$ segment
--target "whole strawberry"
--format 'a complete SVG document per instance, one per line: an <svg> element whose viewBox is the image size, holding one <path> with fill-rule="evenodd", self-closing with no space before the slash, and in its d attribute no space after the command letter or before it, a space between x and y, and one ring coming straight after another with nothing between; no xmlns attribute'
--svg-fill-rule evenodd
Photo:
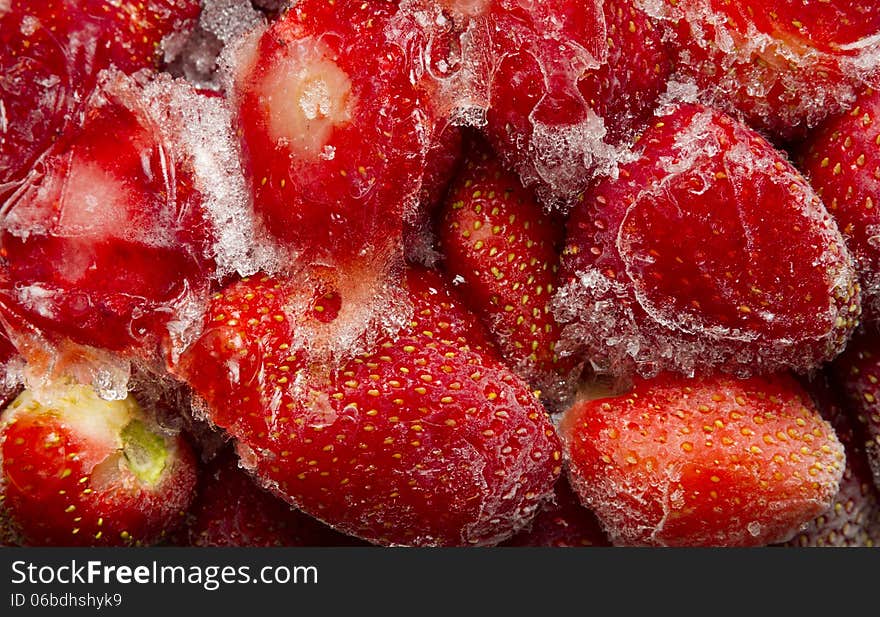
<svg viewBox="0 0 880 617"><path fill-rule="evenodd" d="M186 524L181 534L181 544L189 546L216 547L328 546L354 545L358 541L338 533L300 512L258 486L251 477L240 468L237 457L231 451L225 451L205 466L200 475L197 496L189 511Z"/></svg>
<svg viewBox="0 0 880 617"><path fill-rule="evenodd" d="M517 176L505 170L492 152L480 142L470 145L468 158L450 190L440 215L439 236L446 271L457 284L463 299L485 324L509 365L529 383L558 399L564 397L564 382L575 366L569 359L561 360L555 350L561 331L549 307L557 283L559 252L565 228L548 216L529 190L523 188Z"/></svg>
<svg viewBox="0 0 880 617"><path fill-rule="evenodd" d="M166 433L147 416L132 397L119 401L102 401L88 386L60 385L50 395L52 400L40 403L28 389L7 407L0 418L0 488L3 512L23 544L45 546L95 546L146 545L156 543L181 523L192 498L196 479L194 457L188 444L178 436Z"/></svg>
<svg viewBox="0 0 880 617"><path fill-rule="evenodd" d="M783 376L740 379L718 376L698 380L665 374L650 380L636 379L633 389L620 395L578 403L565 414L560 424L572 485L584 504L594 510L615 544L667 546L755 546L788 540L805 524L830 508L844 471L845 454L830 425L817 413L810 398L793 379Z"/></svg>
<svg viewBox="0 0 880 617"><path fill-rule="evenodd" d="M880 126L880 92L868 90L861 94L854 105L848 112L828 121L812 132L800 147L800 160L801 168L839 226L857 262L860 276L865 320L876 320L880 315L880 255L877 232L880 221Z"/></svg>
<svg viewBox="0 0 880 617"><path fill-rule="evenodd" d="M801 136L806 129L847 108L863 84L877 78L880 73L875 59L880 47L880 15L873 0L742 0L735 2L712 0L691 0L654 2L638 0L651 14L665 22L671 44L679 57L676 79L690 85L702 101L743 117L750 125L783 139Z"/></svg>
<svg viewBox="0 0 880 617"><path fill-rule="evenodd" d="M564 326L565 354L578 349L605 371L624 374L634 368L646 375L669 369L687 373L710 372L714 367L744 375L787 368L806 371L841 352L860 315L860 296L854 262L835 223L805 179L764 138L728 116L705 107L685 104L668 109L639 139L634 161L621 166L619 177L604 179L592 186L570 216L555 313Z"/></svg>
<svg viewBox="0 0 880 617"><path fill-rule="evenodd" d="M206 316L204 333L173 368L204 401L209 419L236 439L242 464L291 504L342 532L382 545L485 545L500 542L525 526L550 495L561 468L559 442L545 412L526 385L503 366L476 318L468 313L436 274L413 268L404 275L404 291L413 311L411 321L394 335L382 334L364 352L328 365L314 345L315 334L335 326L338 304L318 296L310 307L290 303L296 281L264 277L235 283L216 296Z"/></svg>
<svg viewBox="0 0 880 617"><path fill-rule="evenodd" d="M257 209L271 233L299 254L302 263L339 264L351 272L352 264L386 264L400 249L404 216L418 201L426 155L434 126L429 106L416 89L404 42L393 36L388 23L398 8L392 2L308 1L299 2L264 31L254 33L239 48L234 60L232 100L236 107Z"/></svg>

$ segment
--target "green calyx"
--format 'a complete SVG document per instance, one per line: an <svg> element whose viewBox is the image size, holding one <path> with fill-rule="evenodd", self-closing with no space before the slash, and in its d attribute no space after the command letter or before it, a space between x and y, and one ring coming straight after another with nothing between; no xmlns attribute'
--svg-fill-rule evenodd
<svg viewBox="0 0 880 617"><path fill-rule="evenodd" d="M169 455L163 437L149 430L144 423L138 420L131 420L123 429L121 433L123 444L123 454L132 473L142 482L151 486L157 484L166 466Z"/></svg>

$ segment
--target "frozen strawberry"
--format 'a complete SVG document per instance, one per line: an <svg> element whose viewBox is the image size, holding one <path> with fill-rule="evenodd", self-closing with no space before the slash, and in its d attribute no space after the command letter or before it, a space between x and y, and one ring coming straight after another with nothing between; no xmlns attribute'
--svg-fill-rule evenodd
<svg viewBox="0 0 880 617"><path fill-rule="evenodd" d="M856 260L859 269L865 320L876 320L880 315L880 246L878 242L878 231L880 224L880 147L880 93L869 90L861 94L854 107L847 113L828 121L810 135L801 148L801 168L839 226Z"/></svg>
<svg viewBox="0 0 880 617"><path fill-rule="evenodd" d="M876 485L880 490L880 337L875 330L870 329L856 334L842 355L831 365L835 381L850 409L854 413L863 435L863 440Z"/></svg>
<svg viewBox="0 0 880 617"><path fill-rule="evenodd" d="M0 312L13 329L25 328L22 321L83 344L117 350L146 341L174 317L170 307L186 301L196 290L206 288L213 266L210 250L213 229L205 222L201 193L195 188L191 152L187 152L169 133L174 125L150 111L140 85L118 73L108 73L87 103L83 127L57 144L50 155L42 160L32 178L11 197L0 214L0 253L5 271L0 278Z"/></svg>
<svg viewBox="0 0 880 617"><path fill-rule="evenodd" d="M571 488L567 479L563 476L557 483L553 501L545 504L528 529L521 532L506 542L503 546L566 547L606 547L611 545L594 514L583 506Z"/></svg>
<svg viewBox="0 0 880 617"><path fill-rule="evenodd" d="M10 372L11 364L15 361L18 356L17 351L1 328L0 330L0 410L7 405L15 394L18 387L13 375Z"/></svg>
<svg viewBox="0 0 880 617"><path fill-rule="evenodd" d="M7 191L9 184L21 180L37 159L63 131L68 122L77 119L81 102L93 88L99 71L113 65L127 72L158 65L160 54L159 44L165 36L192 23L199 11L198 0L150 0L146 1L112 0L6 0L0 7L0 98L3 102L0 118L0 198Z"/></svg>
<svg viewBox="0 0 880 617"><path fill-rule="evenodd" d="M580 347L603 370L620 373L636 368L645 375L669 368L686 373L709 372L715 367L745 375L785 368L807 370L840 353L859 318L860 296L854 263L835 224L805 179L762 137L726 115L697 105L678 105L661 117L639 138L636 160L621 166L619 177L604 179L592 187L572 213L563 255L556 315L565 326L565 353Z"/></svg>
<svg viewBox="0 0 880 617"><path fill-rule="evenodd" d="M535 388L559 390L564 379L574 368L570 359L560 360L555 350L561 331L550 310L550 303L557 282L559 254L565 231L562 225L548 217L529 190L523 188L517 176L505 170L493 153L478 142L469 148L468 158L450 190L441 213L439 233L447 273L458 283L463 300L481 319L493 336L507 362ZM563 393L554 391L552 395L557 398Z"/></svg>
<svg viewBox="0 0 880 617"><path fill-rule="evenodd" d="M788 543L793 546L846 546L863 547L880 546L880 491L874 486L861 435L844 408L827 375L820 373L804 385L811 395L820 413L832 426L840 442L844 445L846 456L846 467L840 483L840 489L834 499L830 509L802 528Z"/></svg>
<svg viewBox="0 0 880 617"><path fill-rule="evenodd" d="M417 202L432 124L427 107L411 82L411 66L404 48L387 39L386 26L397 8L392 2L306 1L298 3L264 32L257 32L241 46L236 58L234 97L257 207L271 233L301 254L301 263L340 264L386 262L399 252L405 212Z"/></svg>
<svg viewBox="0 0 880 617"><path fill-rule="evenodd" d="M866 81L880 75L875 57L880 49L880 14L873 0L846 0L831 2L819 0L747 0L736 2L721 0L685 0L678 2L650 3L652 13L668 23L673 46L679 54L678 78L695 85L703 101L732 113L741 114L751 125L785 139L796 137L825 118L843 111Z"/></svg>
<svg viewBox="0 0 880 617"><path fill-rule="evenodd" d="M560 426L572 484L584 504L594 510L615 544L669 546L754 546L789 540L802 525L830 508L844 470L844 450L830 425L820 417L807 393L792 379L784 376L743 379L717 376L697 380L665 374L650 380L637 379L632 389L617 396L581 402L565 413Z"/></svg>
<svg viewBox="0 0 880 617"><path fill-rule="evenodd" d="M586 186L591 168L607 164L614 153L605 145L623 139L646 118L664 87L672 66L657 29L632 0L609 0L605 4L559 0L550 3L497 0L491 3L488 18L492 33L492 53L498 64L492 68L487 133L496 151L520 174L527 185L537 182L542 195L569 202Z"/></svg>
<svg viewBox="0 0 880 617"><path fill-rule="evenodd" d="M39 402L27 389L0 416L0 446L2 505L26 545L71 546L145 545L155 543L182 521L182 517L191 500L196 479L194 457L185 440L161 430L131 397L124 400L106 401L99 399L90 387L58 385L50 401Z"/></svg>
<svg viewBox="0 0 880 617"><path fill-rule="evenodd" d="M226 452L209 463L200 475L198 494L191 508L183 534L183 545L206 547L338 546L355 545L358 541L338 533L315 520L293 509L289 505L257 486L252 478L240 468L236 457L230 452Z"/></svg>
<svg viewBox="0 0 880 617"><path fill-rule="evenodd" d="M546 413L527 386L502 365L476 318L465 310L438 276L424 269L407 270L403 285L412 306L412 320L395 335L382 335L368 350L334 367L316 361L309 347L290 345L305 333L334 324L323 302L292 312L291 293L297 282L265 277L235 283L216 296L207 314L203 336L183 355L174 372L186 380L206 403L210 419L237 440L242 463L292 505L342 531L381 545L485 545L500 542L524 527L552 492L561 465L558 439Z"/></svg>

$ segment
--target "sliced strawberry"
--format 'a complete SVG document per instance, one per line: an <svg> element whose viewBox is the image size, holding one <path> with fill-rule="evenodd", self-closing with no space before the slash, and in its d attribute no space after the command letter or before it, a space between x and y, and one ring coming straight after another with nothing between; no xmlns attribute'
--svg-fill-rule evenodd
<svg viewBox="0 0 880 617"><path fill-rule="evenodd" d="M380 544L429 545L481 545L497 543L524 527L551 493L560 469L559 442L545 412L525 385L501 364L475 316L466 312L437 275L420 269L407 271L403 285L412 306L412 321L393 336L381 335L368 350L334 367L317 361L314 351L290 344L313 339L309 333L333 324L323 304L297 308L291 301L296 282L266 278L246 280L226 288L211 304L202 337L182 357L174 372L186 380L206 403L210 419L236 439L243 464L292 505L344 532Z"/></svg>
<svg viewBox="0 0 880 617"><path fill-rule="evenodd" d="M878 233L880 229L880 93L870 90L862 94L848 113L828 121L810 135L801 148L800 160L802 169L838 224L859 267L865 320L874 320L880 317L880 247Z"/></svg>
<svg viewBox="0 0 880 617"><path fill-rule="evenodd" d="M481 318L510 365L534 387L551 390L554 398L562 397L560 379L569 376L574 364L568 358L561 361L555 350L561 331L550 310L550 303L557 281L559 251L564 235L564 227L548 217L529 190L523 188L518 178L505 170L492 152L480 143L470 146L468 157L448 195L441 214L439 235L447 272L458 284L464 301Z"/></svg>
<svg viewBox="0 0 880 617"><path fill-rule="evenodd" d="M581 505L580 501L572 489L566 477L562 477L557 483L553 501L544 505L528 529L521 532L506 542L503 546L564 547L604 547L611 546L610 541L593 513Z"/></svg>
<svg viewBox="0 0 880 617"><path fill-rule="evenodd" d="M655 15L667 21L673 46L678 50L680 79L695 84L703 101L732 113L741 114L751 125L785 139L796 137L825 118L843 111L865 81L880 76L875 58L880 48L880 15L873 0L844 0L832 2L796 0L747 0L736 2L721 0L684 0L680 2L649 3Z"/></svg>
<svg viewBox="0 0 880 617"><path fill-rule="evenodd" d="M191 508L183 534L183 544L190 546L211 547L335 546L357 545L359 541L341 534L292 508L284 502L257 486L252 478L239 467L238 460L233 453L226 451L207 465L200 477L198 494Z"/></svg>
<svg viewBox="0 0 880 617"><path fill-rule="evenodd" d="M880 490L874 486L861 435L834 390L827 375L820 373L804 385L811 395L820 413L832 426L839 440L844 446L846 454L846 465L839 489L830 509L800 529L796 536L789 541L790 546L842 546L865 547L880 546Z"/></svg>
<svg viewBox="0 0 880 617"><path fill-rule="evenodd" d="M73 546L143 545L155 543L179 523L192 498L196 478L194 457L186 442L159 429L131 397L121 401L102 401L89 386L59 386L48 402L38 402L30 391L25 391L3 412L0 433L3 507L26 545Z"/></svg>
<svg viewBox="0 0 880 617"><path fill-rule="evenodd" d="M157 67L161 55L159 45L163 37L192 23L200 10L198 0L152 0L135 2L130 0L7 0L0 10L0 155L0 198L4 193L4 185L20 180L63 130L67 123L76 117L79 105L92 89L98 72L112 65L129 72L148 67Z"/></svg>
<svg viewBox="0 0 880 617"><path fill-rule="evenodd" d="M609 0L599 9L599 3L558 0L548 3L495 0L488 15L492 36L492 55L498 66L492 66L487 133L494 148L523 178L527 186L537 181L542 195L570 202L587 186L590 168L607 163L612 154L602 143L615 143L639 126L656 103L672 67L658 31L632 0Z"/></svg>
<svg viewBox="0 0 880 617"><path fill-rule="evenodd" d="M853 261L834 222L804 178L760 136L729 117L701 106L680 104L658 119L638 142L638 158L622 167L618 178L607 178L593 186L572 214L563 259L557 316L565 325L566 351L581 346L601 368L620 374L634 367L646 374L669 368L687 373L709 372L715 367L740 373L770 372L782 368L809 369L841 352L860 315L860 298Z"/></svg>
<svg viewBox="0 0 880 617"><path fill-rule="evenodd" d="M783 376L742 380L718 376L698 380L665 374L651 380L636 379L633 389L620 395L578 403L563 416L560 431L567 454L572 485L585 505L594 510L615 544L670 546L755 546L789 540L802 525L830 508L844 470L844 450L830 425L821 419L810 398L793 379Z"/></svg>
<svg viewBox="0 0 880 617"><path fill-rule="evenodd" d="M847 347L845 351L832 365L834 379L851 411L855 414L857 421L864 433L865 448L873 474L875 484L880 490L880 337L874 329L858 332Z"/></svg>
<svg viewBox="0 0 880 617"><path fill-rule="evenodd" d="M302 263L343 264L376 260L385 261L400 248L405 206L416 204L432 124L427 107L412 84L410 63L403 47L387 39L386 27L397 6L390 2L329 2L308 0L298 3L264 32L255 34L240 48L235 73L234 103L237 109L258 211L262 215L270 232L301 254Z"/></svg>
<svg viewBox="0 0 880 617"><path fill-rule="evenodd" d="M194 187L193 154L180 146L169 133L173 126L146 108L148 101L139 84L117 73L109 73L87 103L83 127L60 142L7 203L0 217L0 251L5 271L0 280L0 308L7 323L17 330L22 319L50 332L89 345L115 349L142 343L175 317L171 307L188 299L193 292L206 287L214 266L210 250L213 230L205 219L202 194Z"/></svg>

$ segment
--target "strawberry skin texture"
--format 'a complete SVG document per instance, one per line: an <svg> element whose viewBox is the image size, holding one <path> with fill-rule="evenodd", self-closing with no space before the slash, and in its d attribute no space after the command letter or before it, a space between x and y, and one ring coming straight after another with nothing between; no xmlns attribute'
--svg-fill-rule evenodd
<svg viewBox="0 0 880 617"><path fill-rule="evenodd" d="M792 378L780 376L742 380L720 376L696 380L665 374L651 380L636 379L632 391L619 396L578 403L564 415L560 427L572 485L584 504L595 512L616 545L693 546L756 546L789 540L802 525L830 508L844 470L844 450L830 425L821 418L808 396Z"/></svg>
<svg viewBox="0 0 880 617"><path fill-rule="evenodd" d="M517 176L505 170L491 151L481 144L473 144L462 170L451 188L441 212L439 238L445 257L444 265L449 277L456 280L461 297L481 319L509 364L534 387L543 387L553 381L553 375L565 375L573 369L572 363L559 358L554 350L561 331L550 310L550 301L555 291L558 273L559 251L565 232L564 227L548 217L529 190L523 188Z"/></svg>
<svg viewBox="0 0 880 617"><path fill-rule="evenodd" d="M863 440L876 486L880 489L880 384L880 336L872 329L856 333L845 351L832 363L832 372L835 382L863 433Z"/></svg>
<svg viewBox="0 0 880 617"><path fill-rule="evenodd" d="M238 460L234 453L226 451L210 462L200 473L198 494L189 511L183 539L185 545L200 547L273 547L296 546L355 546L358 541L338 533L304 514L293 509L286 503L259 487L250 476L239 467Z"/></svg>
<svg viewBox="0 0 880 617"><path fill-rule="evenodd" d="M666 369L689 373L718 369L745 374L788 368L807 370L840 353L860 316L860 297L855 265L832 218L803 177L759 135L733 119L705 107L687 104L674 107L640 137L637 160L621 166L619 178L599 180L572 212L562 262L556 316L565 326L566 345L583 346L588 357L613 374L637 369L647 375Z"/></svg>
<svg viewBox="0 0 880 617"><path fill-rule="evenodd" d="M564 547L568 548L585 547L607 547L612 545L595 515L589 510L583 507L566 478L562 477L557 483L553 500L545 504L532 523L529 529L521 532L503 544L504 546L537 547Z"/></svg>
<svg viewBox="0 0 880 617"><path fill-rule="evenodd" d="M408 270L403 283L413 307L412 322L395 336L381 335L373 348L333 368L311 362L307 351L291 349L292 334L316 318L307 311L294 316L283 312L291 283L263 277L234 284L218 295L209 310L205 332L173 370L206 402L210 419L236 439L243 464L287 502L344 533L385 545L481 545L498 543L525 526L550 494L560 471L560 444L545 412L525 385L502 365L475 317L466 312L436 274L417 269Z"/></svg>
<svg viewBox="0 0 880 617"><path fill-rule="evenodd" d="M87 102L82 127L69 133L41 162L40 170L9 199L0 218L0 254L5 270L0 279L0 306L10 323L27 322L82 344L118 350L152 341L171 317L168 308L195 290L206 288L214 266L210 253L213 232L203 219L202 196L194 187L189 157L156 125L157 120L145 109L138 84L120 74L109 73Z"/></svg>
<svg viewBox="0 0 880 617"><path fill-rule="evenodd" d="M844 445L846 456L846 466L840 484L840 490L834 498L831 508L799 530L798 534L787 543L791 546L820 547L871 547L880 546L880 491L874 485L861 433L844 407L827 374L819 373L804 385L823 417L831 424L840 442Z"/></svg>
<svg viewBox="0 0 880 617"><path fill-rule="evenodd" d="M63 411L52 408L33 413L31 396L26 392L3 412L0 430L2 508L13 523L25 546L122 546L154 544L183 521L183 516L191 501L196 480L195 460L189 445L179 436L161 436L169 458L155 485L142 484L131 472L122 469L120 444L81 429L81 425L67 421ZM107 409L97 408L92 413L107 414Z"/></svg>
<svg viewBox="0 0 880 617"><path fill-rule="evenodd" d="M749 0L733 2L726 0L691 0L680 2L667 1L654 5L655 16L666 21L672 46L679 57L677 78L696 85L704 102L741 116L752 126L785 140L801 137L807 129L846 109L862 84L876 78L878 71L874 57L880 46L875 38L880 32L880 15L873 0L848 0L829 2L818 0Z"/></svg>
<svg viewBox="0 0 880 617"><path fill-rule="evenodd" d="M37 159L78 115L79 106L94 86L99 71L112 65L127 73L150 67L157 68L161 55L160 42L166 35L191 25L200 12L198 0L149 0L144 2L97 0L9 0L7 9L0 13L0 96L4 103L4 128L0 133L0 197L4 192L4 184L20 181Z"/></svg>
<svg viewBox="0 0 880 617"><path fill-rule="evenodd" d="M433 125L428 107L410 80L410 64L402 47L386 39L386 26L398 7L388 2L328 2L307 0L296 5L240 53L233 95L255 197L255 206L271 233L301 254L302 260L345 262L399 252L406 206L416 203ZM289 105L291 97L299 104Z"/></svg>
<svg viewBox="0 0 880 617"><path fill-rule="evenodd" d="M858 264L862 289L864 320L876 320L880 314L880 251L876 243L876 230L880 220L880 117L880 93L868 89L861 94L850 111L827 122L810 134L800 148L800 162L801 168L839 226Z"/></svg>

